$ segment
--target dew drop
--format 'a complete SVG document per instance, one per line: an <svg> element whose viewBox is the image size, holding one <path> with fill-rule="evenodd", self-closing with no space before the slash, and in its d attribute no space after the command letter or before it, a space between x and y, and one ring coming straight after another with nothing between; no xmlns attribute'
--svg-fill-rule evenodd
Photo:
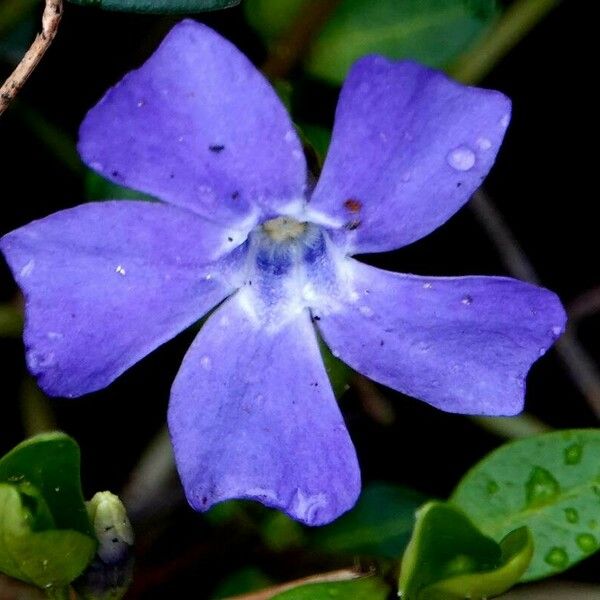
<svg viewBox="0 0 600 600"><path fill-rule="evenodd" d="M500 125L505 128L509 126L508 125L510 121L510 114L507 113L502 117L500 121Z"/></svg>
<svg viewBox="0 0 600 600"><path fill-rule="evenodd" d="M425 282L422 287L425 289L431 289L432 287L432 283L428 282Z"/></svg>
<svg viewBox="0 0 600 600"><path fill-rule="evenodd" d="M577 510L575 508L569 507L564 510L565 514L565 517L568 523L574 524L579 522L579 514Z"/></svg>
<svg viewBox="0 0 600 600"><path fill-rule="evenodd" d="M579 547L583 552L588 553L592 553L597 549L598 545L596 538L592 534L584 533L580 534L576 537L576 542Z"/></svg>
<svg viewBox="0 0 600 600"><path fill-rule="evenodd" d="M209 356L205 355L201 357L200 362L201 366L206 370L210 370L212 365L212 362Z"/></svg>
<svg viewBox="0 0 600 600"><path fill-rule="evenodd" d="M332 355L336 358L339 358L340 356L340 352L338 350L334 349L331 350Z"/></svg>
<svg viewBox="0 0 600 600"><path fill-rule="evenodd" d="M560 492L560 486L558 482L549 471L536 465L531 472L530 476L525 486L526 498L526 503L527 507L537 507L545 505L551 502Z"/></svg>
<svg viewBox="0 0 600 600"><path fill-rule="evenodd" d="M492 480L487 483L486 488L487 493L490 495L494 494L499 491L499 486L497 482Z"/></svg>
<svg viewBox="0 0 600 600"><path fill-rule="evenodd" d="M471 149L464 145L462 145L449 152L446 158L449 165L456 170L461 171L468 171L474 167L476 159L475 154Z"/></svg>
<svg viewBox="0 0 600 600"><path fill-rule="evenodd" d="M368 306L364 305L359 307L359 312L364 316L368 318L372 317L374 313L374 311Z"/></svg>
<svg viewBox="0 0 600 600"><path fill-rule="evenodd" d="M582 458L583 451L583 447L579 443L574 443L566 448L564 451L564 461L566 465L575 465L580 463Z"/></svg>
<svg viewBox="0 0 600 600"><path fill-rule="evenodd" d="M469 304L470 306L473 302L473 298L471 296L467 295L462 298L461 303L468 306Z"/></svg>
<svg viewBox="0 0 600 600"><path fill-rule="evenodd" d="M21 278L22 277L26 277L30 275L34 269L35 263L34 259L31 259L24 265L20 271Z"/></svg>
<svg viewBox="0 0 600 600"><path fill-rule="evenodd" d="M143 99L139 99L137 103L137 107L139 108L143 107L145 103Z"/></svg>
<svg viewBox="0 0 600 600"><path fill-rule="evenodd" d="M546 555L544 559L546 563L558 569L561 569L567 566L569 561L568 555L564 549L560 547L553 547Z"/></svg>
<svg viewBox="0 0 600 600"><path fill-rule="evenodd" d="M296 139L296 135L294 131L292 130L288 130L285 135L284 138L286 142L290 143L292 142Z"/></svg>
<svg viewBox="0 0 600 600"><path fill-rule="evenodd" d="M481 137L477 139L476 144L479 149L483 151L489 150L492 146L492 145L491 141L487 138L483 137Z"/></svg>
<svg viewBox="0 0 600 600"><path fill-rule="evenodd" d="M562 334L563 330L564 329L560 326L555 326L551 329L553 336L558 337Z"/></svg>
<svg viewBox="0 0 600 600"><path fill-rule="evenodd" d="M126 275L126 271L122 265L117 265L115 269L115 272L122 276L124 276Z"/></svg>

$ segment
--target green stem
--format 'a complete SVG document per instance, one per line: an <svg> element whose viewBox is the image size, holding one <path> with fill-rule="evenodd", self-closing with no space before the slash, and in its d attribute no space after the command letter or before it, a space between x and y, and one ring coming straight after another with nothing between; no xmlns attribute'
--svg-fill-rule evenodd
<svg viewBox="0 0 600 600"><path fill-rule="evenodd" d="M509 8L489 33L482 38L476 45L463 55L450 67L449 72L452 77L465 83L475 83L483 79L506 54L529 33L531 29L559 4L561 0L516 0Z"/></svg>

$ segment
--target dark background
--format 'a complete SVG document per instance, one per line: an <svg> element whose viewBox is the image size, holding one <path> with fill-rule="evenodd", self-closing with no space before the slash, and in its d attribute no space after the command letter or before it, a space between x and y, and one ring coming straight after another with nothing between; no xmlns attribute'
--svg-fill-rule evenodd
<svg viewBox="0 0 600 600"><path fill-rule="evenodd" d="M565 1L520 44L483 82L483 86L501 90L513 99L513 120L498 160L485 186L540 275L544 285L556 291L567 305L599 282L595 178L597 174L596 117L597 96L591 89L598 71L591 50L593 20L581 3ZM111 85L148 56L176 18L114 14L68 5L57 40L20 96L20 104L0 118L1 193L0 235L29 221L85 201L83 181L52 154L31 127L26 110L32 107L74 141L83 115ZM170 386L194 332L189 330L138 364L107 389L80 399L51 401L60 427L77 439L82 448L84 489L88 497L100 489L120 490L143 449L164 423ZM384 389L395 411L395 423L386 427L371 419L352 390L340 400L361 462L364 481L385 480L409 485L431 495L445 497L466 469L502 441L465 418L441 413L420 402ZM166 521L138 534L140 579L135 597L164 598L191 583L201 594L252 553L254 562L280 578L305 575L307 566L285 556L276 558L261 550L251 532L231 531L231 539L212 540L204 519L183 505ZM468 207L437 231L407 248L372 261L392 270L436 275L509 274ZM597 426L595 418L553 351L535 365L529 376L527 410L558 428ZM21 341L0 339L2 387L0 427L0 453L7 450L24 437L17 399L26 372ZM321 83L301 78L293 98L294 113L305 121L331 126L338 91ZM260 41L246 24L240 7L200 18L232 40L259 65L267 55ZM596 363L600 357L598 315L582 320L577 333ZM18 292L5 264L0 261L0 301L11 301ZM568 577L592 580L600 564L597 557L574 568ZM7 75L11 66L0 64L0 74ZM145 592L144 576L155 590Z"/></svg>

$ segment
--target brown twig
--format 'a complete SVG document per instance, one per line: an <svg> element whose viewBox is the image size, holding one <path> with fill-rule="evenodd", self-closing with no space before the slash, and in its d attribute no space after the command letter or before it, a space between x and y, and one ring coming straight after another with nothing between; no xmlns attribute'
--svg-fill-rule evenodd
<svg viewBox="0 0 600 600"><path fill-rule="evenodd" d="M315 583L328 583L354 580L362 575L351 569L343 569L335 571L307 577L283 584L271 587L260 591L228 598L225 600L268 600L274 596L293 588L304 585Z"/></svg>
<svg viewBox="0 0 600 600"><path fill-rule="evenodd" d="M270 78L284 78L302 59L306 54L316 36L320 32L341 0L320 0L316 2L310 2L300 9L289 30L273 46L270 53L262 67L262 71Z"/></svg>
<svg viewBox="0 0 600 600"><path fill-rule="evenodd" d="M42 18L42 32L37 35L33 43L20 62L12 73L5 82L0 89L0 115L5 111L22 88L29 77L32 73L55 38L63 12L63 0L46 0L45 6Z"/></svg>
<svg viewBox="0 0 600 600"><path fill-rule="evenodd" d="M510 230L503 217L487 194L481 189L474 194L470 206L479 222L496 248L504 265L513 276L532 283L539 284L540 280L533 266ZM556 344L556 351L570 375L574 383L583 395L596 415L600 417L600 374L594 362L574 335L572 328L568 327L565 333Z"/></svg>

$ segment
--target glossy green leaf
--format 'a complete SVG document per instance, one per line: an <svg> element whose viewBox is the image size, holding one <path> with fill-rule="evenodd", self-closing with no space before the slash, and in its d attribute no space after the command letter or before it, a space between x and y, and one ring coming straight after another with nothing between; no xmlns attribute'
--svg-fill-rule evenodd
<svg viewBox="0 0 600 600"><path fill-rule="evenodd" d="M366 54L380 54L396 59L409 58L434 67L442 68L448 65L472 44L490 25L498 13L496 0L400 0L342 0L312 46L306 65L307 70L313 75L335 84L342 83L352 63ZM248 0L246 7L249 21L263 36L268 44L280 38L289 27L301 8L320 0L306 0L282 3L277 0Z"/></svg>
<svg viewBox="0 0 600 600"><path fill-rule="evenodd" d="M600 548L600 428L554 432L517 441L504 445L486 457L466 474L453 494L451 501L465 511L482 531L497 540L516 528L527 525L533 535L535 552L529 568L523 577L524 581L545 577L564 570Z"/></svg>
<svg viewBox="0 0 600 600"><path fill-rule="evenodd" d="M353 509L331 524L311 531L309 541L311 548L333 553L383 557L396 559L401 556L409 540L415 521L415 511L426 500L425 496L413 490L388 483L379 482L368 485L363 491L359 500Z"/></svg>
<svg viewBox="0 0 600 600"><path fill-rule="evenodd" d="M364 577L351 580L326 583L318 583L302 585L273 596L271 600L330 600L334 599L345 600L386 600L390 591L388 586L380 579L375 577Z"/></svg>
<svg viewBox="0 0 600 600"><path fill-rule="evenodd" d="M217 10L231 7L237 5L242 0L69 0L70 2L82 5L99 7L105 10L134 12L175 14L200 12Z"/></svg>
<svg viewBox="0 0 600 600"><path fill-rule="evenodd" d="M47 514L42 517L25 504L17 486L0 482L0 571L11 576L44 588L54 587L59 588L66 586L80 575L93 558L96 546L96 540L75 530L51 529L36 531L41 521L45 521Z"/></svg>
<svg viewBox="0 0 600 600"><path fill-rule="evenodd" d="M72 529L90 537L95 538L86 510L80 484L80 452L77 443L68 435L58 432L52 432L33 437L20 444L0 459L0 483L22 484L26 482L37 489L47 504L56 527L60 529Z"/></svg>
<svg viewBox="0 0 600 600"><path fill-rule="evenodd" d="M448 503L430 502L418 511L415 530L402 560L399 591L404 600L461 600L468 597L477 600L498 595L512 587L527 568L533 552L533 541L526 528L521 528L511 533L499 544L492 539L482 534L462 512Z"/></svg>

